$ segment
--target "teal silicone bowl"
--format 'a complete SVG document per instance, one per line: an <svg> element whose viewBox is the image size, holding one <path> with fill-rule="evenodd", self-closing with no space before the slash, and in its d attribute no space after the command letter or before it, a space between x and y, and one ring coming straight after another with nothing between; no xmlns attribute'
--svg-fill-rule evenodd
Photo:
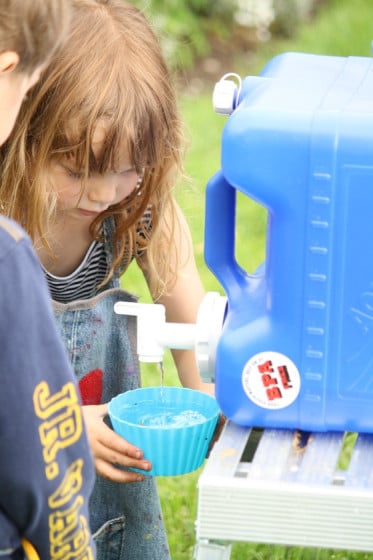
<svg viewBox="0 0 373 560"><path fill-rule="evenodd" d="M152 471L141 471L142 473L157 476L172 476L184 474L195 470L201 466L206 456L210 442L217 424L220 410L215 398L203 392L190 389L174 387L151 387L132 390L118 395L109 402L108 411L114 431L131 443L143 450L145 459L151 460L152 466Z"/></svg>

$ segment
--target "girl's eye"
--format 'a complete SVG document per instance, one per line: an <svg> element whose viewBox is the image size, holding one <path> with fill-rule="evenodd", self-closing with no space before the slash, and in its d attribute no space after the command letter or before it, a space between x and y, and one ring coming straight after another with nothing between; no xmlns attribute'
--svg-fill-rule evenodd
<svg viewBox="0 0 373 560"><path fill-rule="evenodd" d="M120 172L120 175L125 176L131 175L137 172L136 171L134 168L130 168L132 169L127 169Z"/></svg>
<svg viewBox="0 0 373 560"><path fill-rule="evenodd" d="M65 168L69 177L76 180L81 180L83 177L83 173L78 171L73 170L68 168Z"/></svg>

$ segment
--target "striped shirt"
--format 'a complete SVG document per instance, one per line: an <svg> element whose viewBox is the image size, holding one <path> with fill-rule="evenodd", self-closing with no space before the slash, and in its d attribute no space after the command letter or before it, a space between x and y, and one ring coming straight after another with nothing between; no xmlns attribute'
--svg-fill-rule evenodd
<svg viewBox="0 0 373 560"><path fill-rule="evenodd" d="M77 268L70 275L62 277L53 275L44 268L44 272L46 277L52 299L61 303L69 303L73 301L94 297L97 293L98 287L106 277L109 271L104 242L93 241L90 246L83 260ZM138 230L138 234L143 237L144 235L143 230L151 230L152 225L152 212L150 204L145 211L140 221L141 225Z"/></svg>
<svg viewBox="0 0 373 560"><path fill-rule="evenodd" d="M77 268L70 275L62 277L53 275L44 268L45 275L47 280L52 299L61 303L67 303L81 299L87 299L96 295L99 284L103 281L107 274L108 268L104 246L103 242L93 241L90 246L83 260Z"/></svg>

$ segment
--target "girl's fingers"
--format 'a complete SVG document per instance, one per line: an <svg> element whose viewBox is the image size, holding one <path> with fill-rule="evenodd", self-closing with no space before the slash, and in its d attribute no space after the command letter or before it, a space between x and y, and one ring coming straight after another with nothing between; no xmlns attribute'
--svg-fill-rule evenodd
<svg viewBox="0 0 373 560"><path fill-rule="evenodd" d="M123 470L120 469L111 464L101 460L96 460L95 465L97 473L104 478L113 482L122 483L142 482L145 478L145 475L136 472Z"/></svg>
<svg viewBox="0 0 373 560"><path fill-rule="evenodd" d="M136 482L144 479L144 475L130 471L122 470L120 467L134 468L146 471L151 470L152 466L150 462L144 459L142 450L133 445L117 434L112 429L107 426L103 420L107 412L107 405L99 405L97 406L87 406L83 407L89 440L92 452L94 458L96 471L103 477L116 482Z"/></svg>
<svg viewBox="0 0 373 560"><path fill-rule="evenodd" d="M147 471L151 470L152 466L150 461L142 458L142 454L140 458L134 458L124 453L119 452L115 449L106 446L98 442L95 449L95 459L114 465L117 465L123 467L131 467Z"/></svg>

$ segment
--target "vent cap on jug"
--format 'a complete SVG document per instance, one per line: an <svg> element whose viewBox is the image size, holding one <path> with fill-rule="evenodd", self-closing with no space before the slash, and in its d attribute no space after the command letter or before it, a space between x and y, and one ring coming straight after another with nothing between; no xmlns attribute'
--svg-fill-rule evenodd
<svg viewBox="0 0 373 560"><path fill-rule="evenodd" d="M213 95L213 106L216 113L224 115L229 115L233 112L237 105L241 89L241 77L235 73L226 73L215 85ZM228 79L230 77L236 78L238 85L235 81Z"/></svg>

